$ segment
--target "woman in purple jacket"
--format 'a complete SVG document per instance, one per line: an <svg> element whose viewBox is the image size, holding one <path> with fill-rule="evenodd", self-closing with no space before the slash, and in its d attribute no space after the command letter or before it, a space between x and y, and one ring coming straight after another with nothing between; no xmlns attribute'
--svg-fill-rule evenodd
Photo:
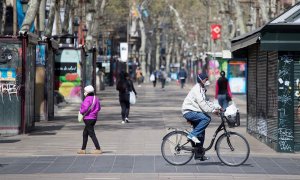
<svg viewBox="0 0 300 180"><path fill-rule="evenodd" d="M81 150L78 151L78 154L86 154L86 149L88 138L88 136L90 136L96 148L96 149L91 151L92 154L101 154L102 152L97 138L94 129L95 124L96 124L98 112L99 112L101 108L99 99L95 96L93 86L89 85L84 88L84 94L85 98L81 105L80 112L81 114L85 114L84 118L85 127L83 133L83 142ZM93 105L93 101L94 99L94 103Z"/></svg>

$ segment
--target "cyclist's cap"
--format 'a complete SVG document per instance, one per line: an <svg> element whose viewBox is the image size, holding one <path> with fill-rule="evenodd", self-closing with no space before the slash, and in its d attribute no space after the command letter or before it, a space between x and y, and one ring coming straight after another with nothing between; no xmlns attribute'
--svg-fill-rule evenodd
<svg viewBox="0 0 300 180"><path fill-rule="evenodd" d="M208 79L208 77L206 73L200 73L199 75L198 73L197 80L198 84L199 83L206 79Z"/></svg>

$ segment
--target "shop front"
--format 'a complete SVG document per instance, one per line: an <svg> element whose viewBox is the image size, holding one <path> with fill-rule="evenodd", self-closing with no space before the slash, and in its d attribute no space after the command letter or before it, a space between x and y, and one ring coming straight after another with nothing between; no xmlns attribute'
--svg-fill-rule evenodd
<svg viewBox="0 0 300 180"><path fill-rule="evenodd" d="M33 34L29 34L22 36L10 36L0 37L0 115L0 135L13 135L21 133L26 133L34 128L35 123L34 120L34 116L35 72L36 51L37 37Z"/></svg>
<svg viewBox="0 0 300 180"><path fill-rule="evenodd" d="M264 26L250 33L237 37L232 40L232 45L233 57L237 59L247 59L247 84L246 88L247 98L247 132L249 133L278 152L284 152L291 153L296 151L300 152L300 123L299 98L300 66L300 26L298 23L300 19L299 15L300 11L300 3L298 3L287 11Z"/></svg>

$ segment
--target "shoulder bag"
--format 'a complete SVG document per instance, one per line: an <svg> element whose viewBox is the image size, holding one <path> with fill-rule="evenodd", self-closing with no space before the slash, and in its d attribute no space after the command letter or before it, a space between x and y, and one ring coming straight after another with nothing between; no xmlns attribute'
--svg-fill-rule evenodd
<svg viewBox="0 0 300 180"><path fill-rule="evenodd" d="M81 114L79 110L78 115L78 122L82 122L84 117L85 117L85 116L91 109L94 105L95 100L95 96L94 96L92 104L88 109L86 113L82 114Z"/></svg>

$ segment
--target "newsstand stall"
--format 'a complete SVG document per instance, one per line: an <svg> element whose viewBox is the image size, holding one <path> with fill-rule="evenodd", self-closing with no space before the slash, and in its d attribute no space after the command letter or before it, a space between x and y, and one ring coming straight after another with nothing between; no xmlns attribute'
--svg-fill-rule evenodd
<svg viewBox="0 0 300 180"><path fill-rule="evenodd" d="M13 135L30 131L34 126L34 104L35 68L37 36L33 34L29 33L21 36L0 36L0 115L0 135Z"/></svg>
<svg viewBox="0 0 300 180"><path fill-rule="evenodd" d="M59 46L57 41L51 39L47 39L44 41L39 41L36 47L36 76L35 81L36 79L35 86L35 121L46 120L46 121L50 120L54 118L54 54L56 50L57 50Z"/></svg>
<svg viewBox="0 0 300 180"><path fill-rule="evenodd" d="M65 101L68 102L80 102L83 98L83 87L85 80L85 53L83 47L77 48L71 47L71 45L60 45L60 47L57 54L55 54L55 63L54 68L55 66L54 81L54 91L57 97L56 103L58 104Z"/></svg>

